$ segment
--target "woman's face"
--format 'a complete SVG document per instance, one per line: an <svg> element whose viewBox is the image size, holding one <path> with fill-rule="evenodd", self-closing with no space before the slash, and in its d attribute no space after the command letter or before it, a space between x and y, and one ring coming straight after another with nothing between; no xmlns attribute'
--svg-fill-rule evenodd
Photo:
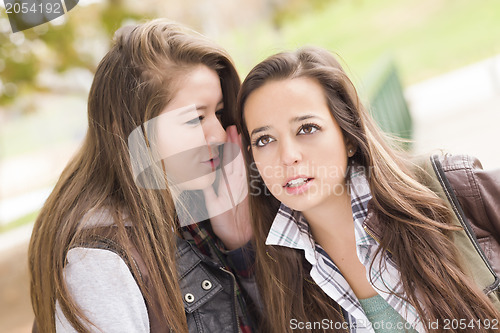
<svg viewBox="0 0 500 333"><path fill-rule="evenodd" d="M155 128L157 132L157 148L163 161L166 174L171 185L175 185L181 190L196 190L206 188L214 182L216 176L215 171L220 163L218 146L226 142L226 133L220 122L220 116L224 107L220 79L216 72L204 65L199 65L182 78L174 97L155 120Z"/></svg>
<svg viewBox="0 0 500 333"><path fill-rule="evenodd" d="M341 129L333 118L327 105L323 90L317 81L309 78L296 78L267 82L249 95L244 106L244 115L251 141L251 151L258 170L267 187L276 198L291 208L300 211L307 211L325 203L339 195L346 194L345 175L347 164L346 147Z"/></svg>

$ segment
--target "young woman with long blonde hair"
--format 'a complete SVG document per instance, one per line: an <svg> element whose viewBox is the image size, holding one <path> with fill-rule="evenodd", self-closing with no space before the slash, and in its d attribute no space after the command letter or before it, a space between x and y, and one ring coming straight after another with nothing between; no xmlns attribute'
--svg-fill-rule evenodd
<svg viewBox="0 0 500 333"><path fill-rule="evenodd" d="M240 83L238 75L228 54L210 40L182 26L161 19L120 29L115 35L114 43L97 68L88 101L88 131L82 146L66 167L36 221L29 249L32 300L38 332L251 332L252 324L248 303L255 294L252 278L247 270L251 262L245 246L252 236L246 196L245 169L238 148L239 139L231 117Z"/></svg>

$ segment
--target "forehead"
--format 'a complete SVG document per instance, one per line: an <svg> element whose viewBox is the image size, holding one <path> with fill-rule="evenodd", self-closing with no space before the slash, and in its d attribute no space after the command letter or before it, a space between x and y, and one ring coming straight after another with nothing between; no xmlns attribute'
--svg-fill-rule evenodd
<svg viewBox="0 0 500 333"><path fill-rule="evenodd" d="M310 78L301 77L290 79L269 81L254 91L248 96L244 106L244 117L248 128L252 127L261 126L265 123L266 126L278 124L305 113L329 117L330 113L325 96L324 91L318 81Z"/></svg>
<svg viewBox="0 0 500 333"><path fill-rule="evenodd" d="M220 94L221 92L220 78L216 71L204 65L198 65L187 71L184 75L182 75L179 79L177 87L176 95L183 94L206 93L204 92L212 93L216 89Z"/></svg>
<svg viewBox="0 0 500 333"><path fill-rule="evenodd" d="M194 67L185 74L180 77L172 97L170 101L162 112L166 112L191 105L210 107L214 106L222 101L222 91L219 77L216 71L204 65L199 65Z"/></svg>

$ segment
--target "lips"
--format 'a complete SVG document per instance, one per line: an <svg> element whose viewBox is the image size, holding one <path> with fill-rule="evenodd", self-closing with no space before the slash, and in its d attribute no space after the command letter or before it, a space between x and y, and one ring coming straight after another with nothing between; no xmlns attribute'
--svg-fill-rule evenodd
<svg viewBox="0 0 500 333"><path fill-rule="evenodd" d="M201 163L209 166L214 170L216 168L220 165L220 161L219 156L217 156L215 157L205 161L202 161Z"/></svg>
<svg viewBox="0 0 500 333"><path fill-rule="evenodd" d="M302 186L306 184L314 178L303 176L295 176L297 177L292 178L287 181L283 187L294 188Z"/></svg>
<svg viewBox="0 0 500 333"><path fill-rule="evenodd" d="M306 192L314 181L314 178L303 176L298 176L288 180L283 187L284 187L285 191L290 195L299 195Z"/></svg>

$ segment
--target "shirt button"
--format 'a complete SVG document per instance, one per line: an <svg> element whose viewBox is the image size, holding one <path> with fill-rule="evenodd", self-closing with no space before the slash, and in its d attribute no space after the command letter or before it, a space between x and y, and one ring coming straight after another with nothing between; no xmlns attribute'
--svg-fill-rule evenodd
<svg viewBox="0 0 500 333"><path fill-rule="evenodd" d="M210 290L212 287L212 283L208 280L204 280L202 283L202 288L205 290Z"/></svg>
<svg viewBox="0 0 500 333"><path fill-rule="evenodd" d="M184 298L186 302L190 303L194 302L195 299L193 294L189 293L188 293L186 294L185 294Z"/></svg>

